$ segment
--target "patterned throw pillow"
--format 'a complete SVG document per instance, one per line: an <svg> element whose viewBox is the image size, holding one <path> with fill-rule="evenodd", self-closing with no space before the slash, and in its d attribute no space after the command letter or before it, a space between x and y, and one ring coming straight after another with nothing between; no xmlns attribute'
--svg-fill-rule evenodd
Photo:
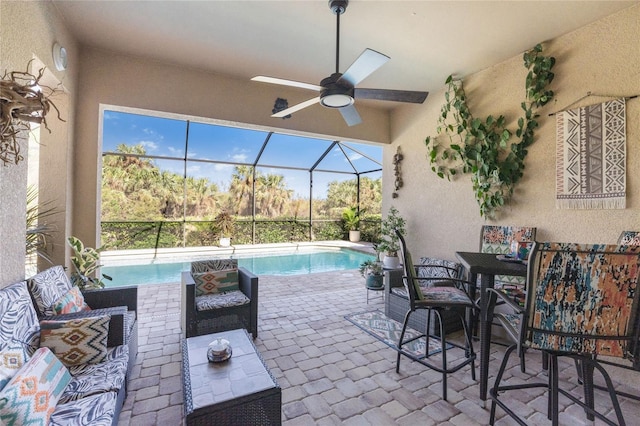
<svg viewBox="0 0 640 426"><path fill-rule="evenodd" d="M68 320L45 320L40 322L41 332L41 347L49 347L66 366L71 366L85 364L96 364L104 361L107 353L107 339L109 328L110 315Z"/></svg>
<svg viewBox="0 0 640 426"><path fill-rule="evenodd" d="M418 277L428 277L451 278L459 278L461 275L461 264L453 261L441 259L425 257L421 257L419 266L417 264L417 271Z"/></svg>
<svg viewBox="0 0 640 426"><path fill-rule="evenodd" d="M27 281L29 289L34 299L39 316L49 316L54 315L52 308L53 303L68 292L72 287L70 280L66 275L62 266L57 265L39 273Z"/></svg>
<svg viewBox="0 0 640 426"><path fill-rule="evenodd" d="M193 273L192 274L196 286L195 289L195 295L198 296L239 290L238 279L238 273L237 269L232 269L228 270L224 270Z"/></svg>
<svg viewBox="0 0 640 426"><path fill-rule="evenodd" d="M29 359L29 355L26 345L18 341L11 340L0 353L0 390L2 390L6 385L15 375L19 370Z"/></svg>
<svg viewBox="0 0 640 426"><path fill-rule="evenodd" d="M52 308L54 315L64 314L85 311L90 311L91 309L86 303L82 293L77 286L73 286L69 291L53 303Z"/></svg>
<svg viewBox="0 0 640 426"><path fill-rule="evenodd" d="M39 348L28 362L24 365L7 385L0 392L0 419L8 425L47 424L64 390L72 378L65 367L48 348Z"/></svg>

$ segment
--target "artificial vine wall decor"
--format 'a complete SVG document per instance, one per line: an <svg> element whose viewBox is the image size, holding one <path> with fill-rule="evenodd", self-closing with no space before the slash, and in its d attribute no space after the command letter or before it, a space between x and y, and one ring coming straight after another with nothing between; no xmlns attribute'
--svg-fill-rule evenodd
<svg viewBox="0 0 640 426"><path fill-rule="evenodd" d="M467 96L464 90L462 80L454 80L451 75L446 79L447 90L436 130L437 137L426 137L425 143L429 151L428 157L433 171L440 177L450 179L459 174L470 174L476 199L479 205L481 217L494 218L499 210L512 195L516 184L522 177L525 166L524 161L527 154L527 149L534 141L534 129L539 126L537 110L553 99L554 93L548 87L555 76L551 70L556 62L554 57L542 55L542 46L539 44L523 54L524 65L528 72L525 82L526 100L520 104L525 116L518 118L518 128L515 133L517 140L512 141L512 132L505 126L506 118L502 115L495 117L490 115L484 119L474 117L467 104Z"/></svg>

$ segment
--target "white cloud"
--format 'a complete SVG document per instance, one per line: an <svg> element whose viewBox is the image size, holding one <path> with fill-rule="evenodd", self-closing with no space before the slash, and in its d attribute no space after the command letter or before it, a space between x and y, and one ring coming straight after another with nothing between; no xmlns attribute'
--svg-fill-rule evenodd
<svg viewBox="0 0 640 426"><path fill-rule="evenodd" d="M235 154L231 156L232 161L241 163L245 163L247 158L247 155L243 153L239 154Z"/></svg>
<svg viewBox="0 0 640 426"><path fill-rule="evenodd" d="M236 166L229 164L224 164L216 163L214 166L214 170L219 171L227 171L231 169Z"/></svg>
<svg viewBox="0 0 640 426"><path fill-rule="evenodd" d="M170 146L166 149L174 156L182 156L182 149L175 148L171 146Z"/></svg>
<svg viewBox="0 0 640 426"><path fill-rule="evenodd" d="M104 111L103 118L103 120L117 120L118 116L115 114L113 114L109 111Z"/></svg>
<svg viewBox="0 0 640 426"><path fill-rule="evenodd" d="M156 151L158 148L158 144L152 141L142 141L138 143L145 148L146 148L147 152L154 151Z"/></svg>

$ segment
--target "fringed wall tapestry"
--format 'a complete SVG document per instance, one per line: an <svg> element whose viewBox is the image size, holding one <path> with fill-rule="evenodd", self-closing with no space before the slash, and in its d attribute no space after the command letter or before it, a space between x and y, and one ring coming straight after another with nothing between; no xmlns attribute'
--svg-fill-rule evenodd
<svg viewBox="0 0 640 426"><path fill-rule="evenodd" d="M625 98L556 113L557 134L556 161L556 207L562 209L624 209L626 204L626 125Z"/></svg>

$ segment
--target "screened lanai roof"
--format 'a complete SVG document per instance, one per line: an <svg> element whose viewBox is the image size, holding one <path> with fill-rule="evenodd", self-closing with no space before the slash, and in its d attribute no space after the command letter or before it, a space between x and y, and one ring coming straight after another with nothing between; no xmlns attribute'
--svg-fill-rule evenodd
<svg viewBox="0 0 640 426"><path fill-rule="evenodd" d="M252 166L263 168L273 168L309 171L355 174L381 173L382 147L367 144L290 135L269 131L258 130L208 123L106 110L103 117L109 124L103 126L103 153L116 153L119 145L132 140L144 147L146 156L161 159L186 159L192 164L200 162Z"/></svg>

